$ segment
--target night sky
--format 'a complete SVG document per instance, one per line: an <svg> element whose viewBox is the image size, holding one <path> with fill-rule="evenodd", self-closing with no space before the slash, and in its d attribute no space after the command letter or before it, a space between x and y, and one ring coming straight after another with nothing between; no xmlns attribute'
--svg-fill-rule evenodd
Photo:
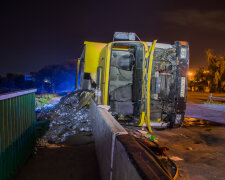
<svg viewBox="0 0 225 180"><path fill-rule="evenodd" d="M155 39L162 43L172 43L177 40L184 40L189 41L191 54L190 65L190 69L196 69L198 66L206 64L205 50L212 47L219 56L225 54L225 3L222 1L210 0L168 1L164 0L152 1L151 0L145 1L138 0L102 1L68 1L54 2L46 1L42 3L39 1L16 1L14 2L10 0L0 4L0 18L1 22L0 31L0 61L1 59L0 70L1 74L9 72L20 72L25 73L37 71L46 65L62 63L66 60L80 57L83 46L83 41L88 41L107 42L112 41L113 33L117 31L136 32L139 37L144 41L151 41Z"/></svg>

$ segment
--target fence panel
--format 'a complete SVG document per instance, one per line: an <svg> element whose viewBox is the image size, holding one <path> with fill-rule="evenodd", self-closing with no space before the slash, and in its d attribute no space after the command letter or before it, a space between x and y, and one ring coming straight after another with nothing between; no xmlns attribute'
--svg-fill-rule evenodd
<svg viewBox="0 0 225 180"><path fill-rule="evenodd" d="M0 180L4 180L8 179L11 175L21 163L23 163L30 154L33 146L35 142L35 137L34 133L35 127L35 95L36 89L29 89L31 90L20 91L12 93L4 94L0 95Z"/></svg>

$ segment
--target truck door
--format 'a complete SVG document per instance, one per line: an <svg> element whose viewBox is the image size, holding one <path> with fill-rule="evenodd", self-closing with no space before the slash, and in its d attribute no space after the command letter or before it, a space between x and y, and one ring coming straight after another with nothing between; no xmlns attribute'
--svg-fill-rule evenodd
<svg viewBox="0 0 225 180"><path fill-rule="evenodd" d="M97 68L99 63L100 57L100 55L102 51L107 44L103 43L90 42L86 41L85 40L84 45L85 45L81 58L80 57L83 66L78 70L81 71L81 87L84 89L89 89L91 83L96 83L96 78Z"/></svg>

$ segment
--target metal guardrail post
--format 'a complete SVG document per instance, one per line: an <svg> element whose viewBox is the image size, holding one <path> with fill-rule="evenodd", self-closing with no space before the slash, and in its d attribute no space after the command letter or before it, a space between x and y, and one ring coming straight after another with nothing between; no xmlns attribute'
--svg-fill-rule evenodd
<svg viewBox="0 0 225 180"><path fill-rule="evenodd" d="M5 94L0 95L0 179L3 180L10 178L10 176L25 159L29 156L35 141L34 131L35 115L35 95L36 89L32 89L28 90L11 93Z"/></svg>

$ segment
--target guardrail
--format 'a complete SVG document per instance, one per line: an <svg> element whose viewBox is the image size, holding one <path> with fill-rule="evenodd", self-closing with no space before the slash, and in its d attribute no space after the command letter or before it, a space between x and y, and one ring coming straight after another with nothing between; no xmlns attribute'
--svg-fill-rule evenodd
<svg viewBox="0 0 225 180"><path fill-rule="evenodd" d="M213 96L211 93L208 97L208 99L210 102L213 101L218 101L225 102L225 97L221 96Z"/></svg>
<svg viewBox="0 0 225 180"><path fill-rule="evenodd" d="M33 146L35 142L34 130L35 122L35 95L36 89L28 89L30 90L19 91L17 92L4 94L0 95L0 179L3 180L10 178L10 176L18 167L30 154L32 150Z"/></svg>

